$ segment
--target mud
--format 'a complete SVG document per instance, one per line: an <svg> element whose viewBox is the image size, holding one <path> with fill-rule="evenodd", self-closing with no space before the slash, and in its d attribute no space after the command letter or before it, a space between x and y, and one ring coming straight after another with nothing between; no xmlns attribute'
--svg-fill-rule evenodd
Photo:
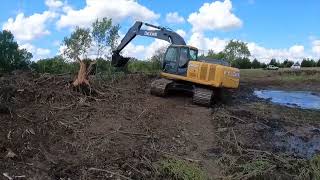
<svg viewBox="0 0 320 180"><path fill-rule="evenodd" d="M320 113L316 111L301 110L279 106L260 100L254 96L253 91L254 87L242 84L238 91L230 93L232 98L218 102L210 108L193 105L189 94L175 94L165 98L156 97L149 95L149 86L151 81L157 77L140 74L131 74L106 81L92 79L92 87L98 92L94 95L85 96L69 87L73 77L69 75L63 75L33 74L29 72L17 72L0 77L0 111L0 124L0 177L4 178L3 173L11 177L22 176L26 179L137 179L162 179L167 176L157 169L157 163L165 158L172 157L199 164L211 179L219 179L225 177L242 177L238 174L249 176L241 170L239 166L262 156L259 152L267 152L264 156L277 164L277 168L266 170L265 174L271 172L289 177L294 177L300 172L295 172L295 168L287 168L287 164L275 160L273 154L294 157L300 159L308 159L319 153L319 121ZM231 166L231 157L237 157Z"/></svg>

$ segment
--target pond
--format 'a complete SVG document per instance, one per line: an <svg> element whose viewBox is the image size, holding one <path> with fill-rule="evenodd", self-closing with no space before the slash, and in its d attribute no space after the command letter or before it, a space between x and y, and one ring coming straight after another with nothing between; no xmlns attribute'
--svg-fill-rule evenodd
<svg viewBox="0 0 320 180"><path fill-rule="evenodd" d="M296 107L304 109L315 109L320 110L320 94L318 93L311 92L307 91L292 91L272 90L257 90L253 92L257 97L269 100L274 103L290 107Z"/></svg>

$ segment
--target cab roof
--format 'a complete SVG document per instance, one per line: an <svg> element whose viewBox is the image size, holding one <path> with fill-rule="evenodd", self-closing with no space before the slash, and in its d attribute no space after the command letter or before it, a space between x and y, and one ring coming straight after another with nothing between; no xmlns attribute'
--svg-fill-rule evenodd
<svg viewBox="0 0 320 180"><path fill-rule="evenodd" d="M187 45L178 45L172 44L169 46L174 47L188 47L188 48L197 50L199 49L193 46Z"/></svg>

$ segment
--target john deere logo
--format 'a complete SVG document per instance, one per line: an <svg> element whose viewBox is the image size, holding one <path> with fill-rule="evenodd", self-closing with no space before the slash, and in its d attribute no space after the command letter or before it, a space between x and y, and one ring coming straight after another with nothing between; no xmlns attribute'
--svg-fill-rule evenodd
<svg viewBox="0 0 320 180"><path fill-rule="evenodd" d="M197 64L189 63L188 67L191 68L198 68L200 66Z"/></svg>
<svg viewBox="0 0 320 180"><path fill-rule="evenodd" d="M145 30L144 35L149 36L155 36L153 37L157 36L157 32L154 32L146 31Z"/></svg>
<svg viewBox="0 0 320 180"><path fill-rule="evenodd" d="M226 75L230 77L239 78L240 78L240 73L239 72L229 71L224 71L224 75Z"/></svg>

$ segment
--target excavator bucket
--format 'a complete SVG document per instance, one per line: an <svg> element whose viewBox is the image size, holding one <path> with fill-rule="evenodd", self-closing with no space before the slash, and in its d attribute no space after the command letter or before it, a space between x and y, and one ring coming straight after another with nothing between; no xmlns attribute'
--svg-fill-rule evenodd
<svg viewBox="0 0 320 180"><path fill-rule="evenodd" d="M125 66L127 62L128 62L130 58L121 56L121 55L117 53L113 53L112 58L111 64L115 67L121 67Z"/></svg>

